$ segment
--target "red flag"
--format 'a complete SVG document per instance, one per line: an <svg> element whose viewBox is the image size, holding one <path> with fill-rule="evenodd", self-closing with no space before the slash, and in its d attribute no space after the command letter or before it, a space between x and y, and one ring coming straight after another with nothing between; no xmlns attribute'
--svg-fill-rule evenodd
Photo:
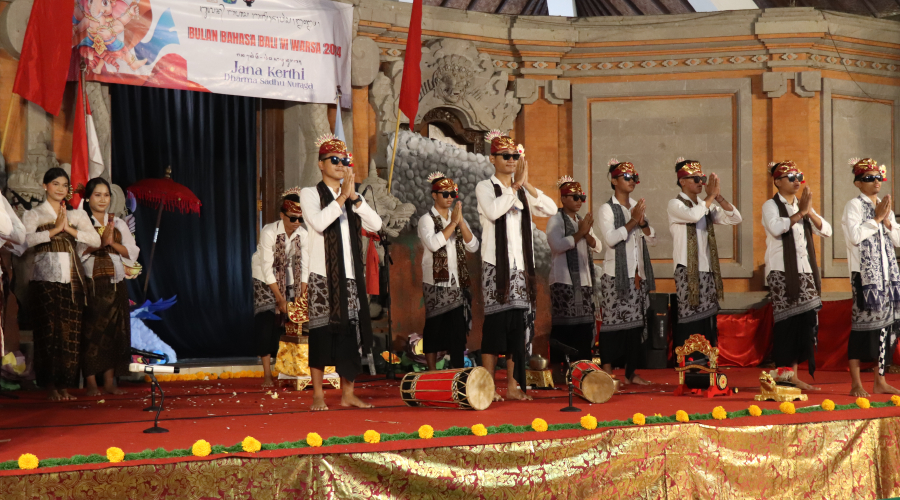
<svg viewBox="0 0 900 500"><path fill-rule="evenodd" d="M35 0L27 26L13 88L13 92L33 103L37 104L50 114L58 115L61 106L69 66L72 43L72 21L75 3L71 0Z"/></svg>
<svg viewBox="0 0 900 500"><path fill-rule="evenodd" d="M422 0L414 0L411 15L407 40L399 102L399 109L410 119L410 130L414 130L415 119L418 111L420 89L421 85L421 70L420 66L422 50L421 36L422 14Z"/></svg>
<svg viewBox="0 0 900 500"><path fill-rule="evenodd" d="M90 164L88 136L88 129L85 119L90 117L89 102L83 98L83 91L81 77L78 81L76 104L74 116L73 135L72 140L73 144L70 183L74 192L71 202L73 207L80 208L81 196L80 194L90 178L89 174Z"/></svg>

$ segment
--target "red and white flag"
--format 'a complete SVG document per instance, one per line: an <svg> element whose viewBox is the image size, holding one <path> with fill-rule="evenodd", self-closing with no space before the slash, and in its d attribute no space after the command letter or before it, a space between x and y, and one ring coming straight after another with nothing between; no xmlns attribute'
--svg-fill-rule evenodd
<svg viewBox="0 0 900 500"><path fill-rule="evenodd" d="M103 161L98 139L91 112L89 100L84 98L81 78L79 78L77 92L75 115L73 130L73 147L71 167L71 177L70 181L75 192L72 201L74 207L79 208L81 193L90 179L101 175L104 169Z"/></svg>

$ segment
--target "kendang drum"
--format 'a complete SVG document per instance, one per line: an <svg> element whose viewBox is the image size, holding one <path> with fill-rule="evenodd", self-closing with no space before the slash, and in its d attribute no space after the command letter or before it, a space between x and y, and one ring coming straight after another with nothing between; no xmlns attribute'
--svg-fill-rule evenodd
<svg viewBox="0 0 900 500"><path fill-rule="evenodd" d="M466 368L417 373L413 372L406 374L401 382L401 397L408 406L423 406L445 408L453 408L483 410L488 408L493 400L495 389L493 379L488 371L482 367Z"/></svg>
<svg viewBox="0 0 900 500"><path fill-rule="evenodd" d="M570 371L570 375L574 388L575 394L592 403L604 403L608 401L614 393L616 389L616 381L593 362L583 360L572 363Z"/></svg>

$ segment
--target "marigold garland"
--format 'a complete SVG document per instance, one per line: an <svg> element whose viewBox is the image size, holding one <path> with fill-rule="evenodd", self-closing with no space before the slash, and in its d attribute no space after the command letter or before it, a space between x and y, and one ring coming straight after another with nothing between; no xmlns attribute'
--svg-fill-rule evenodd
<svg viewBox="0 0 900 500"><path fill-rule="evenodd" d="M242 442L242 449L246 452L254 453L260 451L261 447L261 443L253 437L247 436Z"/></svg>
<svg viewBox="0 0 900 500"><path fill-rule="evenodd" d="M861 398L857 398L856 403L857 406L862 409L866 409L870 408L870 401L866 398L865 398L859 397Z"/></svg>
<svg viewBox="0 0 900 500"><path fill-rule="evenodd" d="M632 422L637 425L645 425L646 419L644 415L640 413L635 413L632 418Z"/></svg>
<svg viewBox="0 0 900 500"><path fill-rule="evenodd" d="M895 395L891 397L890 400L895 406L900 406L900 396L896 395Z"/></svg>
<svg viewBox="0 0 900 500"><path fill-rule="evenodd" d="M471 427L471 429L472 433L477 436L481 437L485 436L489 433L488 432L485 426L481 424L476 424Z"/></svg>
<svg viewBox="0 0 900 500"><path fill-rule="evenodd" d="M179 374L161 374L156 376L157 380L161 382L184 381L223 380L243 378L263 378L263 371L252 371L246 370L235 372L223 372L218 374L203 372ZM145 382L150 382L151 380L149 376L144 377Z"/></svg>
<svg viewBox="0 0 900 500"><path fill-rule="evenodd" d="M728 418L727 412L726 411L723 407L719 406L718 406L713 409L712 414L713 418L717 420L723 420Z"/></svg>
<svg viewBox="0 0 900 500"><path fill-rule="evenodd" d="M597 428L598 422L596 418L589 414L580 418L580 422L581 426L585 429L589 430L593 430Z"/></svg>
<svg viewBox="0 0 900 500"><path fill-rule="evenodd" d="M426 424L421 426L418 430L418 434L420 438L425 439L430 439L433 437L434 431L433 427Z"/></svg>
<svg viewBox="0 0 900 500"><path fill-rule="evenodd" d="M306 440L307 444L312 447L318 447L322 446L323 440L319 434L312 432L314 433L308 433Z"/></svg>
<svg viewBox="0 0 900 500"><path fill-rule="evenodd" d="M829 399L825 399L821 404L821 408L826 411L833 411L835 408L835 403L831 400Z"/></svg>
<svg viewBox="0 0 900 500"><path fill-rule="evenodd" d="M202 439L195 442L192 446L191 450L193 455L199 457L205 457L209 455L211 451L211 447L209 443Z"/></svg>
<svg viewBox="0 0 900 500"><path fill-rule="evenodd" d="M380 434L373 430L367 430L364 434L364 438L365 442L372 444L380 443Z"/></svg>
<svg viewBox="0 0 900 500"><path fill-rule="evenodd" d="M679 422L685 423L689 422L690 419L688 413L682 410L678 410L675 415L676 420Z"/></svg>
<svg viewBox="0 0 900 500"><path fill-rule="evenodd" d="M111 447L106 450L106 456L108 460L112 463L122 462L124 458L124 454L123 450L117 447Z"/></svg>
<svg viewBox="0 0 900 500"><path fill-rule="evenodd" d="M779 405L779 409L782 413L789 414L795 414L796 410L794 404L791 402L783 402Z"/></svg>
<svg viewBox="0 0 900 500"><path fill-rule="evenodd" d="M20 469L27 470L36 469L39 464L39 460L34 454L27 453L20 456L18 460L18 464Z"/></svg>
<svg viewBox="0 0 900 500"><path fill-rule="evenodd" d="M756 405L751 405L748 410L750 415L754 417L758 417L762 415L762 410Z"/></svg>
<svg viewBox="0 0 900 500"><path fill-rule="evenodd" d="M540 418L535 418L531 425L532 429L538 432L544 432L548 430L548 425L546 421Z"/></svg>

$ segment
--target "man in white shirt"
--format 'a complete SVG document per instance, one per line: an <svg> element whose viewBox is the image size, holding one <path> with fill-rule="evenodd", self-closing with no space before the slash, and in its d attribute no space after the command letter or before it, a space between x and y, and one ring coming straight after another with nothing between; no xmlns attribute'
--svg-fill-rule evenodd
<svg viewBox="0 0 900 500"><path fill-rule="evenodd" d="M434 207L418 220L418 235L424 247L422 262L423 291L426 313L426 319L423 331L423 350L429 370L436 370L437 352L450 351L452 368L463 368L467 337L471 315L470 279L467 265L466 252L473 253L478 250L479 244L462 215L462 201L457 201L455 209L450 209L458 195L458 185L439 171L428 175Z"/></svg>
<svg viewBox="0 0 900 500"><path fill-rule="evenodd" d="M475 186L479 216L482 227L482 282L485 310L482 343L482 364L493 376L498 354L507 354L507 396L511 399L533 399L523 392L526 386L525 373L526 353L530 339L526 337L526 316L533 313L536 300L531 213L549 218L557 212L555 202L528 182L528 167L523 158L524 152L512 139L493 129L486 137L491 143L491 160L495 169L495 175Z"/></svg>
<svg viewBox="0 0 900 500"><path fill-rule="evenodd" d="M816 389L798 378L797 365L804 361L808 362L810 376L814 374L818 324L818 312L821 308L821 284L813 239L813 235L828 237L832 235L832 227L819 216L811 206L812 195L809 186L804 187L801 196L797 196L805 177L792 160L769 164L770 173L778 193L762 205L762 223L766 233L766 281L769 288L773 305L774 323L773 359L778 370L777 379L790 382L805 390Z"/></svg>
<svg viewBox="0 0 900 500"><path fill-rule="evenodd" d="M879 201L877 196L886 177L886 169L870 158L854 159L849 162L853 166L854 184L860 191L860 195L847 203L842 216L842 226L845 236L853 296L851 331L848 344L848 355L852 382L851 395L857 397L868 397L868 393L863 387L860 374L860 362L878 361L878 370L875 374L873 393L878 394L900 394L900 390L888 384L885 377L888 368L891 364L900 315L900 275L894 247L900 246L900 231L892 207L893 197L889 195Z"/></svg>
<svg viewBox="0 0 900 500"><path fill-rule="evenodd" d="M581 185L570 176L563 176L557 182L562 208L547 222L547 237L551 252L550 287L552 323L550 338L579 351L571 361L592 359L592 349L596 328L593 294L594 268L592 252L600 253L601 245L592 232L593 218L590 212L582 218L577 214L587 197ZM551 360L555 368L566 360L562 354L551 348Z"/></svg>
<svg viewBox="0 0 900 500"><path fill-rule="evenodd" d="M678 184L682 191L677 198L670 201L667 208L670 231L673 237L673 259L675 266L675 277L678 314L678 321L674 329L674 347L682 346L692 334L702 334L713 346L717 345L716 315L719 310L719 302L724 296L716 242L714 225L737 225L743 220L737 209L726 201L720 190L720 182L716 174L710 174L708 182L698 161L679 158L675 167ZM703 200L698 198L706 184L706 196Z"/></svg>
<svg viewBox="0 0 900 500"><path fill-rule="evenodd" d="M354 380L361 370L361 356L372 349L372 334L365 280L365 269L362 259L360 236L361 228L371 232L380 231L382 220L356 190L355 177L345 143L329 134L316 141L319 152L318 166L324 179L314 187L304 188L300 194L300 202L309 233L308 303L309 311L309 365L314 388L314 400L311 410L326 410L322 385L325 366L334 366L341 379L342 405L369 408L373 406L363 402L354 394Z"/></svg>
<svg viewBox="0 0 900 500"><path fill-rule="evenodd" d="M625 383L644 385L651 383L634 372L640 360L641 346L648 336L647 313L649 306L649 293L655 289L655 281L648 248L656 245L656 235L645 214L646 203L643 198L635 202L630 196L639 182L639 176L633 164L612 159L609 163L609 175L614 194L598 211L598 220L602 237L606 246L601 284L602 320L600 331L600 352L604 370L611 374L613 366L625 366Z"/></svg>
<svg viewBox="0 0 900 500"><path fill-rule="evenodd" d="M309 264L308 232L301 225L303 221L298 188L293 188L282 195L278 221L266 225L260 230L258 247L251 260L254 290L254 328L257 339L257 355L262 358L264 373L263 387L274 387L271 370L271 359L278 354L280 338L283 333L288 300L297 300L306 293Z"/></svg>

